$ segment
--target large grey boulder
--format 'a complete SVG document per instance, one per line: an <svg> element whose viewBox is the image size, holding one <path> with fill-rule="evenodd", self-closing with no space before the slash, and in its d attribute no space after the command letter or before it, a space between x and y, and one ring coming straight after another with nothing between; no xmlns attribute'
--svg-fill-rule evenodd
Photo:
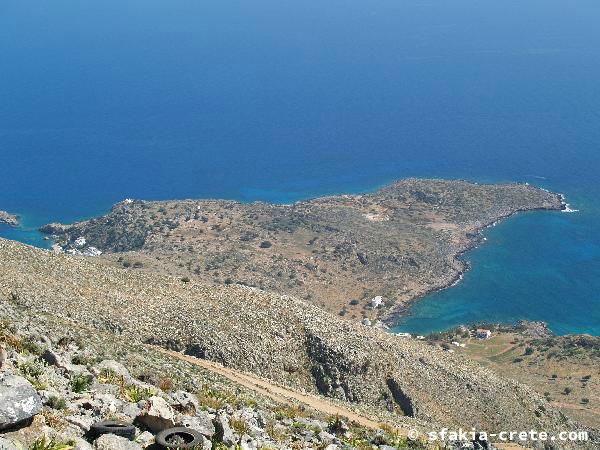
<svg viewBox="0 0 600 450"><path fill-rule="evenodd" d="M141 445L135 442L129 440L123 437L118 436L110 434L104 434L98 438L95 442L94 447L97 450L142 450Z"/></svg>
<svg viewBox="0 0 600 450"><path fill-rule="evenodd" d="M41 399L29 381L22 377L14 375L0 373L0 430L17 427L39 413L42 407Z"/></svg>
<svg viewBox="0 0 600 450"><path fill-rule="evenodd" d="M180 416L178 419L178 424L185 427L190 428L210 438L214 436L216 432L214 422L213 424L214 416L204 411L200 411L197 416Z"/></svg>
<svg viewBox="0 0 600 450"><path fill-rule="evenodd" d="M136 423L140 424L147 428L152 432L157 433L166 429L174 427L175 423L174 421L175 415L173 410L163 398L154 396L148 399L143 409L140 414L136 419Z"/></svg>

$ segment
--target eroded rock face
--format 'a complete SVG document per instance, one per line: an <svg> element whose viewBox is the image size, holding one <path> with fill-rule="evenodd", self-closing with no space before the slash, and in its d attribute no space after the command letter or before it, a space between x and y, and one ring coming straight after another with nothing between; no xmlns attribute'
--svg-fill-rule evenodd
<svg viewBox="0 0 600 450"><path fill-rule="evenodd" d="M9 429L20 425L26 422L40 412L42 406L41 399L29 381L22 377L9 374L0 374L0 430Z"/></svg>

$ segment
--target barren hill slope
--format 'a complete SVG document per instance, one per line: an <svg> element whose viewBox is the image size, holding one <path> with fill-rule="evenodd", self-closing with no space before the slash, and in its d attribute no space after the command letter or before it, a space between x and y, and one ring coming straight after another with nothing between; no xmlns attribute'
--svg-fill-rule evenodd
<svg viewBox="0 0 600 450"><path fill-rule="evenodd" d="M153 343L266 377L279 383L359 404L391 409L398 413L427 421L449 425L475 426L490 430L550 430L579 429L578 425L550 407L542 397L523 385L503 379L474 363L419 342L407 341L384 332L347 322L294 298L275 295L240 286L215 287L193 281L188 283L172 277L105 267L88 259L59 255L0 239L0 299L65 318L114 333L116 339L122 334L140 341Z"/></svg>

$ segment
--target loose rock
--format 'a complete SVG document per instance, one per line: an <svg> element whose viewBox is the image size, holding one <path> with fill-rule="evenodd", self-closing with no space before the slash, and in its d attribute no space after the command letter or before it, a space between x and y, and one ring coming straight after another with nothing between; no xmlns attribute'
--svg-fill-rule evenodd
<svg viewBox="0 0 600 450"><path fill-rule="evenodd" d="M24 423L40 412L42 406L41 399L29 381L22 377L8 374L0 374L0 430L16 427Z"/></svg>

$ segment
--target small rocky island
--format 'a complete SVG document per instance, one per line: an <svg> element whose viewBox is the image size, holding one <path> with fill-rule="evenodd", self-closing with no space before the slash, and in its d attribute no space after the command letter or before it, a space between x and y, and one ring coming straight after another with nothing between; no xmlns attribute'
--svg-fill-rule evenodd
<svg viewBox="0 0 600 450"><path fill-rule="evenodd" d="M369 194L330 196L286 205L258 202L252 203L218 200L192 200L152 202L128 200L119 203L105 216L70 225L52 224L42 228L66 252L79 255L88 246L93 247L105 262L130 269L152 271L201 280L213 284L239 284L297 297L352 320L390 318L414 300L432 291L453 285L468 267L458 256L482 241L481 230L520 211L565 209L560 195L524 184L480 184L464 181L405 179Z"/></svg>
<svg viewBox="0 0 600 450"><path fill-rule="evenodd" d="M15 215L2 210L0 210L0 224L3 224L11 226L18 226L19 222L19 218Z"/></svg>

